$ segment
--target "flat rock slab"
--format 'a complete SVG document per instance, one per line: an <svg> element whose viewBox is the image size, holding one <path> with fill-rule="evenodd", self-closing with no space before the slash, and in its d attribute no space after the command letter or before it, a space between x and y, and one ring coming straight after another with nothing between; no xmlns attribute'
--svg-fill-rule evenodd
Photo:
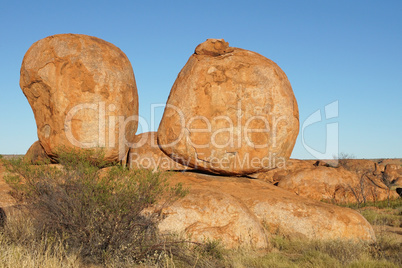
<svg viewBox="0 0 402 268"><path fill-rule="evenodd" d="M191 172L177 172L170 175L169 180L172 184L181 183L190 189L190 193L184 198L176 202L165 210L165 218L159 225L160 230L164 232L172 232L185 233L195 240L200 241L218 239L227 247L250 246L261 248L268 246L268 236L279 233L288 236L297 236L309 239L319 239L323 240L336 239L375 241L375 234L370 224L357 212L351 209L336 206L301 197L266 182L247 178L215 176Z"/></svg>

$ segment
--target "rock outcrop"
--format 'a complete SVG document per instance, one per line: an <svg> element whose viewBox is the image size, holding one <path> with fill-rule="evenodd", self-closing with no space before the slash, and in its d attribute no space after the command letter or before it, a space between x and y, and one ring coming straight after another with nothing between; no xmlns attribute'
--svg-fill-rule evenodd
<svg viewBox="0 0 402 268"><path fill-rule="evenodd" d="M384 200L388 198L388 186L384 183L382 175L375 175L376 169L373 161L368 160L358 161L352 161L345 166L350 170L340 167L334 167L323 161L302 160L290 159L281 167L266 172L256 173L248 176L274 184L279 187L305 197L320 201L324 201L338 203L355 203L359 202ZM390 198L397 198L398 194L394 191L390 191Z"/></svg>
<svg viewBox="0 0 402 268"><path fill-rule="evenodd" d="M28 150L24 157L24 161L25 161L31 164L39 164L50 163L51 160L47 155L44 149L40 143L39 141L35 141Z"/></svg>
<svg viewBox="0 0 402 268"><path fill-rule="evenodd" d="M190 169L186 166L184 166L179 163L175 161L170 157L165 154L159 147L157 141L157 132L147 132L135 136L134 143L131 147L129 152L127 164L129 168L138 169L142 168L149 169L154 171L161 170L159 171L174 170L185 170Z"/></svg>
<svg viewBox="0 0 402 268"><path fill-rule="evenodd" d="M248 177L259 179L276 185L290 173L301 170L313 168L317 162L318 161L312 160L306 160L290 159L286 161L281 164L283 165L278 166L274 169L269 170L265 172L260 172L247 175L250 176Z"/></svg>
<svg viewBox="0 0 402 268"><path fill-rule="evenodd" d="M250 246L261 248L268 246L268 237L272 234L282 234L288 236L297 236L309 239L344 239L374 241L375 237L372 227L361 215L354 210L324 203L301 197L262 181L243 178L216 176L186 172L177 172L168 176L171 184L180 183L189 188L189 194L169 207L165 211L165 216L158 228L163 232L169 232L184 233L188 235L194 240L200 241L218 239L227 247Z"/></svg>
<svg viewBox="0 0 402 268"><path fill-rule="evenodd" d="M0 208L6 209L15 205L16 204L16 200L10 195L11 190L12 190L10 186L5 182L4 177L7 174L6 169L0 161Z"/></svg>
<svg viewBox="0 0 402 268"><path fill-rule="evenodd" d="M402 158L397 158L399 159L382 159L378 161L378 164L384 166L384 167L389 164L400 165L402 165Z"/></svg>
<svg viewBox="0 0 402 268"><path fill-rule="evenodd" d="M242 49L229 47L228 43L221 39L209 39L197 47L195 51L179 74L171 90L165 111L158 130L158 142L162 149L167 155L177 157L184 160L192 167L214 173L233 175L247 174L274 168L289 157L293 149L299 129L299 115L296 100L290 84L284 72L272 61L256 53Z"/></svg>
<svg viewBox="0 0 402 268"><path fill-rule="evenodd" d="M392 164L387 164L385 167L384 172L384 176L387 181L391 183L400 177L402 177L402 168L400 165Z"/></svg>
<svg viewBox="0 0 402 268"><path fill-rule="evenodd" d="M293 172L289 172L284 178L277 183L277 186L295 193L298 195L320 201L322 200L340 203L355 202L356 201L353 191L358 185L359 179L356 174L341 168L336 168L319 166L298 170Z"/></svg>
<svg viewBox="0 0 402 268"><path fill-rule="evenodd" d="M377 169L375 161L363 159L341 159L340 162L341 166L345 169L358 174L361 175L365 173L374 173Z"/></svg>
<svg viewBox="0 0 402 268"><path fill-rule="evenodd" d="M24 57L21 68L20 86L23 92L32 108L36 121L39 140L47 155L53 158L57 158L57 150L62 147L73 148L104 148L106 160L112 162L120 160L128 153L128 146L124 140L134 136L138 123L135 119L138 114L138 97L135 79L131 64L125 54L118 48L112 44L98 38L84 35L72 34L60 34L47 37L38 41L31 46Z"/></svg>

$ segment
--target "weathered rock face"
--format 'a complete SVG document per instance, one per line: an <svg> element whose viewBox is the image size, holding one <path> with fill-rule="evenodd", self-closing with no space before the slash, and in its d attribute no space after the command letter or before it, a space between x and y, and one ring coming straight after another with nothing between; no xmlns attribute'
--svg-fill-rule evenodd
<svg viewBox="0 0 402 268"><path fill-rule="evenodd" d="M173 155L188 162L191 167L215 173L235 175L247 174L263 170L268 170L275 167L289 157L293 149L299 129L299 117L297 103L290 84L284 72L272 61L254 52L231 47L222 39L209 39L197 47L195 51L179 74L172 88L162 120L158 130L158 142L164 152L169 156Z"/></svg>
<svg viewBox="0 0 402 268"><path fill-rule="evenodd" d="M384 172L385 168L384 166L380 165L377 163L375 163L375 172L374 170L373 175L377 175L376 176L380 175Z"/></svg>
<svg viewBox="0 0 402 268"><path fill-rule="evenodd" d="M249 176L274 184L293 193L319 201L324 200L337 203L376 201L388 199L388 189L382 180L380 175L376 176L374 173L374 165L359 165L351 164L348 166L352 171L347 170L342 167L335 168L328 165L321 161L302 160L290 159L281 167L266 172L256 173ZM393 190L390 194L390 198L397 198L398 194ZM363 163L369 163L364 160Z"/></svg>
<svg viewBox="0 0 402 268"><path fill-rule="evenodd" d="M391 164L398 165L402 165L402 158L398 158L400 159L386 159L380 160L377 162L381 165L385 167L386 165Z"/></svg>
<svg viewBox="0 0 402 268"><path fill-rule="evenodd" d="M399 177L402 177L402 169L400 165L392 164L387 164L385 167L384 171L384 175L385 177L388 182L391 182L395 180Z"/></svg>
<svg viewBox="0 0 402 268"><path fill-rule="evenodd" d="M352 190L358 185L359 179L357 175L342 168L335 168L320 166L304 169L303 169L288 173L283 179L279 181L277 185L282 188L293 192L301 196L307 197L315 200L322 201L320 200L335 201L341 203L352 202L356 202L356 200Z"/></svg>
<svg viewBox="0 0 402 268"><path fill-rule="evenodd" d="M305 169L309 169L313 168L318 161L314 160L305 160L291 159L286 160L282 165L278 165L277 168L269 170L265 172L260 172L252 174L249 174L249 178L250 177L262 180L266 182L269 182L276 185L277 183L286 177L289 173Z"/></svg>
<svg viewBox="0 0 402 268"><path fill-rule="evenodd" d="M308 239L346 239L374 241L375 236L371 226L360 214L353 210L324 203L301 197L262 181L249 179L208 175L186 171L188 172L170 172L169 180L170 184L182 183L185 187L189 187L189 194L165 209L163 213L165 217L159 225L159 229L163 232L182 232L190 236L192 240L201 241L205 239L219 239L226 247L249 246L263 248L268 246L268 239L271 234L282 234L288 236L304 237ZM4 182L3 177L5 173L4 167L0 163L0 207L6 211L17 203L9 194L10 188ZM107 168L100 171L106 172Z"/></svg>
<svg viewBox="0 0 402 268"><path fill-rule="evenodd" d="M27 98L33 110L37 126L37 131L40 142L47 154L54 158L58 157L56 152L59 147L91 148L100 147L105 148L105 154L106 160L117 161L127 154L128 147L125 143L125 138L134 137L138 123L128 118L138 115L138 97L134 75L130 62L124 53L114 45L103 40L90 36L74 34L59 34L42 39L32 45L24 57L21 68L20 87Z"/></svg>
<svg viewBox="0 0 402 268"><path fill-rule="evenodd" d="M39 141L35 141L28 150L24 157L24 161L26 161L29 163L33 164L37 164L50 163L50 159L47 155L45 151Z"/></svg>
<svg viewBox="0 0 402 268"><path fill-rule="evenodd" d="M129 153L128 160L127 164L129 168L139 169L141 168L150 169L154 171L161 170L185 170L189 168L175 161L164 153L159 147L157 141L157 132L147 132L135 136L134 143L131 147Z"/></svg>
<svg viewBox="0 0 402 268"><path fill-rule="evenodd" d="M361 175L362 174L367 172L371 173L375 172L376 168L376 164L375 162L371 160L361 159L343 159L338 161L342 162L341 163L343 168Z"/></svg>
<svg viewBox="0 0 402 268"><path fill-rule="evenodd" d="M16 204L16 200L10 195L10 191L12 190L8 184L4 181L4 177L6 174L6 170L0 161L0 208L4 208L3 209L14 206Z"/></svg>
<svg viewBox="0 0 402 268"><path fill-rule="evenodd" d="M176 202L165 210L165 219L159 224L159 229L164 232L183 232L190 235L192 239L200 241L207 239L220 239L225 246L232 247L251 245L260 248L268 246L268 237L275 232L290 236L299 236L311 239L350 239L372 241L376 239L371 226L360 214L353 210L319 202L298 196L263 181L229 177L213 176L188 172L177 172L168 177L171 184L182 182L185 187L189 187L190 193L184 198Z"/></svg>
<svg viewBox="0 0 402 268"><path fill-rule="evenodd" d="M396 190L395 191L400 197L402 197L402 177L398 177L398 178L394 180L390 186L391 191L392 190Z"/></svg>

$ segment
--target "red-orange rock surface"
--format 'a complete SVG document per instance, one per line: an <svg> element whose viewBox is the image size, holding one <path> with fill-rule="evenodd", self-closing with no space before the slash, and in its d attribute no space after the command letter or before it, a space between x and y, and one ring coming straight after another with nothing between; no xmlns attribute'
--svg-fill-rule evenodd
<svg viewBox="0 0 402 268"><path fill-rule="evenodd" d="M9 185L5 182L4 178L6 175L7 174L6 169L0 161L0 208L5 208L10 207L16 204L16 201L10 194L11 189Z"/></svg>
<svg viewBox="0 0 402 268"><path fill-rule="evenodd" d="M339 164L344 168L352 172L354 172L360 175L364 173L365 173L369 172L370 174L375 172L376 168L377 170L375 161L371 160L363 159L341 159L340 161L339 159Z"/></svg>
<svg viewBox="0 0 402 268"><path fill-rule="evenodd" d="M356 174L341 168L336 168L320 166L305 169L301 169L293 172L289 172L283 179L278 182L277 186L295 193L302 196L317 200L321 200L334 201L342 203L351 202L356 202L356 201L351 188L358 184L359 179Z"/></svg>
<svg viewBox="0 0 402 268"><path fill-rule="evenodd" d="M178 163L164 153L159 147L157 141L157 132L147 132L135 136L134 141L130 149L129 154L127 166L131 168L138 169L142 168L154 170L185 170L189 168Z"/></svg>
<svg viewBox="0 0 402 268"><path fill-rule="evenodd" d="M395 181L397 178L402 177L402 168L400 165L394 164L388 164L385 166L384 173L385 179L389 182Z"/></svg>
<svg viewBox="0 0 402 268"><path fill-rule="evenodd" d="M264 172L256 173L248 176L255 178L277 185L277 186L302 196L310 198L319 201L324 200L337 203L345 203L350 202L354 203L368 201L376 201L388 199L388 189L382 178L382 174L375 175L375 167L374 162L368 160L358 161L353 161L346 166L351 170L344 169L343 167L332 167L327 165L326 162L320 161L302 160L290 159L281 167ZM398 194L394 191L390 191L390 198L397 198Z"/></svg>
<svg viewBox="0 0 402 268"><path fill-rule="evenodd" d="M201 241L208 239L214 239L221 240L226 247L248 246L263 248L268 246L269 236L277 233L288 236L304 237L308 239L345 239L375 241L375 236L371 226L360 214L353 210L324 203L301 197L263 181L238 177L212 176L188 171L186 172L172 172L168 177L170 184L182 183L185 188L189 186L189 194L166 208L163 212L165 217L159 225L159 229L164 232L186 233L192 240ZM5 173L4 168L0 163L0 207L7 209L16 204L8 193L10 189L4 182L3 177Z"/></svg>
<svg viewBox="0 0 402 268"><path fill-rule="evenodd" d="M299 129L299 115L296 100L289 82L284 72L272 61L256 53L242 49L229 47L228 43L221 39L210 39L199 45L179 74L172 88L162 120L158 130L158 142L164 152L169 155L174 155L189 162L191 167L215 173L235 175L247 174L273 168L289 157L293 149Z"/></svg>
<svg viewBox="0 0 402 268"><path fill-rule="evenodd" d="M72 147L87 148L100 147L105 148L106 160L113 161L119 160L127 154L128 148L123 138L133 137L136 131L138 123L133 121L124 126L121 122L132 116L138 115L138 95L133 71L129 60L121 50L112 44L98 38L84 35L72 34L61 34L47 37L38 41L31 46L24 57L21 68L20 86L32 108L36 120L38 136L41 144L49 156L57 158L56 150L60 147Z"/></svg>
<svg viewBox="0 0 402 268"><path fill-rule="evenodd" d="M164 232L184 232L194 240L202 241L206 239L220 239L224 245L230 247L245 246L249 245L260 248L268 245L267 239L271 234L279 232L284 235L304 237L308 239L346 239L373 241L375 237L372 227L360 214L353 210L332 205L301 197L263 181L236 177L214 176L189 172L177 172L168 177L171 184L182 182L185 187L189 187L190 191L186 197L176 202L165 210L165 219L159 224L159 229Z"/></svg>
<svg viewBox="0 0 402 268"><path fill-rule="evenodd" d="M32 164L41 164L48 162L50 163L50 160L41 144L40 143L39 141L35 141L28 150L24 157L24 161L26 161Z"/></svg>
<svg viewBox="0 0 402 268"><path fill-rule="evenodd" d="M398 158L396 159L385 159L379 160L379 164L385 167L385 166L389 164L402 165L402 158Z"/></svg>
<svg viewBox="0 0 402 268"><path fill-rule="evenodd" d="M317 160L306 160L290 159L286 160L288 161L283 162L283 164L274 169L269 170L264 172L260 172L247 175L250 177L262 180L266 182L269 182L273 184L277 184L280 181L286 177L286 175L292 172L298 171L300 170L313 168L317 162Z"/></svg>
<svg viewBox="0 0 402 268"><path fill-rule="evenodd" d="M372 173L377 176L378 175L380 175L384 172L385 168L384 166L377 163L375 163L375 171Z"/></svg>

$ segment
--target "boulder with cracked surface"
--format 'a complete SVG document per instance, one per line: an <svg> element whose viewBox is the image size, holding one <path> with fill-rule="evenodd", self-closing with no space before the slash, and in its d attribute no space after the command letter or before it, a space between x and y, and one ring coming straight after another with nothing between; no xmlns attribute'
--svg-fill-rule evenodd
<svg viewBox="0 0 402 268"><path fill-rule="evenodd" d="M356 174L341 168L337 168L321 166L308 168L296 170L287 174L282 180L278 182L277 186L295 193L299 195L320 201L322 200L340 203L352 202L356 202L353 190L359 186L359 178Z"/></svg>
<svg viewBox="0 0 402 268"><path fill-rule="evenodd" d="M60 34L47 37L38 41L31 46L24 57L21 68L20 86L32 109L36 120L38 138L47 155L53 158L57 158L57 150L62 147L73 148L104 148L106 160L113 162L121 160L129 151L124 139L135 135L138 123L134 120L127 120L131 117L138 115L138 97L135 79L131 64L125 54L118 48L112 44L96 37L77 34ZM125 126L119 124L122 118Z"/></svg>
<svg viewBox="0 0 402 268"><path fill-rule="evenodd" d="M220 240L227 247L250 246L256 248L263 248L269 245L269 236L278 233L287 236L296 236L308 239L330 240L330 239L375 241L375 236L371 225L357 211L301 197L266 182L239 177L233 177L215 176L190 172L177 172L169 175L170 184L180 183L189 188L189 194L164 210L164 218L159 225L159 230L165 232L184 233L192 239L197 241L214 240Z"/></svg>
<svg viewBox="0 0 402 268"><path fill-rule="evenodd" d="M199 45L179 74L171 90L158 132L158 142L164 152L168 155L174 155L188 162L191 167L214 173L230 175L242 175L270 169L289 158L294 146L299 129L299 116L297 103L292 89L287 77L277 64L261 55L251 51L231 47L222 39L210 39Z"/></svg>

